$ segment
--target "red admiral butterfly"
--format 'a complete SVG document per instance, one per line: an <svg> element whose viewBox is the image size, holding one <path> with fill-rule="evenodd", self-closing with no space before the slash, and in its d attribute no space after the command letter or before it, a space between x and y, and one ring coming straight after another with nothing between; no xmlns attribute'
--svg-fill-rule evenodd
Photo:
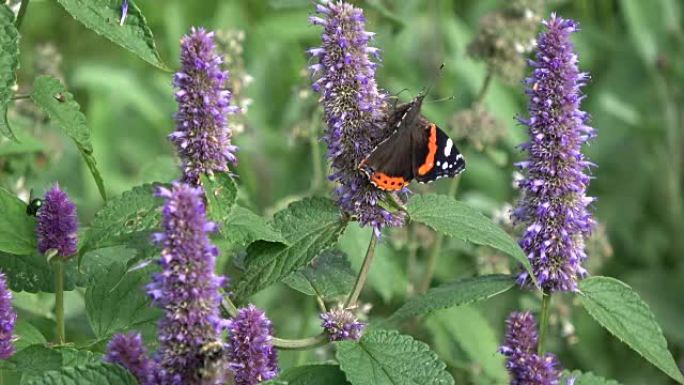
<svg viewBox="0 0 684 385"><path fill-rule="evenodd" d="M429 121L421 115L422 102L425 95L421 94L410 102L398 106L390 116L388 120L388 127L394 127L394 132L377 146L359 165L359 169L367 175L373 185L383 190L395 191L404 188L413 178L422 183L428 183L443 177L453 177L465 170L465 161L449 136L435 124Z"/></svg>

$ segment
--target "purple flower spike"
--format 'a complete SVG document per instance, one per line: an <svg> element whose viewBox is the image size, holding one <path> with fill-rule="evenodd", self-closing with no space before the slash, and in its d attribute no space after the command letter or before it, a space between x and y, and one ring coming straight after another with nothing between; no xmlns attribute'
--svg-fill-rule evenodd
<svg viewBox="0 0 684 385"><path fill-rule="evenodd" d="M338 307L320 315L320 317L323 321L321 325L327 333L330 341L353 340L359 340L365 326L363 323L359 322L351 311Z"/></svg>
<svg viewBox="0 0 684 385"><path fill-rule="evenodd" d="M132 373L137 379L140 385L144 385L148 383L152 368L150 359L147 355L147 351L142 342L140 333L136 332L131 332L127 334L119 333L113 337L107 346L107 353L105 357L105 361L118 364L124 367Z"/></svg>
<svg viewBox="0 0 684 385"><path fill-rule="evenodd" d="M190 34L183 37L181 41L181 70L175 74L174 85L177 89L175 97L179 107L175 117L177 125L176 131L169 135L169 139L175 144L181 160L185 183L197 185L202 174L211 175L215 172L228 172L228 162L236 165L237 159L235 155L237 147L231 144L231 132L227 123L227 115L237 112L238 108L230 105L232 94L225 87L230 74L221 69L222 58L216 54L216 48L213 39L213 32L207 32L202 28L192 28Z"/></svg>
<svg viewBox="0 0 684 385"><path fill-rule="evenodd" d="M367 46L373 35L365 30L365 20L362 10L344 2L323 0L316 4L316 11L320 16L310 17L311 24L323 26L322 47L308 50L310 55L318 59L318 63L310 66L313 76L319 76L313 85L314 90L321 93L327 127L324 139L328 146L328 156L332 163L333 174L329 178L340 183L336 193L340 207L346 212L356 216L361 224L373 226L377 236L384 226L401 226L404 218L392 214L379 205L386 194L372 186L367 178L358 171L358 165L386 136L383 123L387 112L386 95L378 90L375 79L376 64L369 59L369 55L379 58L378 49Z"/></svg>
<svg viewBox="0 0 684 385"><path fill-rule="evenodd" d="M542 288L548 292L577 290L577 280L588 274L581 264L586 259L585 238L591 232L594 222L587 207L594 200L585 195L590 177L585 173L592 164L586 160L581 151L582 144L594 136L594 129L588 126L589 115L580 110L581 94L580 90L588 78L588 74L579 72L570 34L578 29L574 21L561 18L554 14L545 22L546 30L539 35L537 42L536 60L530 62L533 72L531 77L527 79L529 103L529 118L519 120L528 127L530 140L521 146L529 155L528 160L517 165L526 175L519 183L522 193L522 197L513 213L514 220L525 227L520 244L530 260L534 273ZM521 284L529 284L531 280L526 271L518 277Z"/></svg>
<svg viewBox="0 0 684 385"><path fill-rule="evenodd" d="M277 353L272 344L272 336L273 332L271 323L263 311L250 304L248 307L239 309L237 316L229 322L228 330L229 334L228 354L230 369L235 373L235 385L254 385L273 378L278 374Z"/></svg>
<svg viewBox="0 0 684 385"><path fill-rule="evenodd" d="M536 323L533 316L528 312L521 313L515 312L509 316L504 344L499 350L506 358L506 365L511 377L510 385L558 385L560 380L561 372L557 358L552 354L548 353L543 356L536 354L538 342Z"/></svg>
<svg viewBox="0 0 684 385"><path fill-rule="evenodd" d="M12 306L12 292L7 288L6 275L0 270L0 359L5 360L14 354L15 350L14 346L12 342L14 329L17 315Z"/></svg>
<svg viewBox="0 0 684 385"><path fill-rule="evenodd" d="M45 194L43 205L38 212L37 217L37 224L38 248L41 253L45 253L49 250L55 250L58 256L66 259L74 255L77 251L78 238L77 234L78 228L78 219L75 205L73 204L66 193L62 191L57 183Z"/></svg>
<svg viewBox="0 0 684 385"><path fill-rule="evenodd" d="M161 272L155 274L147 289L154 303L166 312L159 324L159 348L156 359L158 366L155 382L162 385L175 385L198 384L204 370L204 358L201 353L204 346L219 339L221 333L225 326L225 320L220 318L219 309L221 298L218 290L226 284L225 278L216 276L214 273L218 249L210 242L208 234L215 230L215 225L206 219L203 189L182 183L174 183L171 188L159 188L158 195L166 199L163 211L162 227L164 231L155 235L154 239L162 248L160 262Z"/></svg>

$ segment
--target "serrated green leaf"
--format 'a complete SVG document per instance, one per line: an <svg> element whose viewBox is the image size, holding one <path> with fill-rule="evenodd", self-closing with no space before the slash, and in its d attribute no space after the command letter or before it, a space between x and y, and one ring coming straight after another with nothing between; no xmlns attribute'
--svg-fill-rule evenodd
<svg viewBox="0 0 684 385"><path fill-rule="evenodd" d="M0 222L0 252L20 255L29 254L37 250L36 236L35 229L36 223L35 218L26 214L26 204L13 194L2 188L0 188Z"/></svg>
<svg viewBox="0 0 684 385"><path fill-rule="evenodd" d="M208 217L219 225L219 229L220 233L225 233L222 229L230 217L237 197L237 186L228 173L219 173L210 178L205 175L202 176L202 184L206 193L208 203L207 208Z"/></svg>
<svg viewBox="0 0 684 385"><path fill-rule="evenodd" d="M461 306L456 308L447 309L433 313L426 321L427 328L432 331L435 350L449 363L454 362L453 346L455 341L468 358L467 366L469 366L473 375L486 377L491 381L498 383L506 383L509 377L505 369L505 361L503 356L497 353L500 341L486 318L474 306Z"/></svg>
<svg viewBox="0 0 684 385"><path fill-rule="evenodd" d="M71 16L89 29L130 51L147 62L163 70L169 70L160 57L157 51L152 32L149 28L145 18L140 10L134 2L130 0L126 18L124 23L120 24L121 8L121 1L117 0L57 0Z"/></svg>
<svg viewBox="0 0 684 385"><path fill-rule="evenodd" d="M54 278L53 265L48 264L45 256L35 252L22 256L0 253L0 268L6 275L9 287L14 291L18 292L23 291L34 293L41 292L54 293ZM76 264L74 260L69 260L65 266L65 280L64 289L69 291L74 289L77 275L76 268Z"/></svg>
<svg viewBox="0 0 684 385"><path fill-rule="evenodd" d="M330 299L351 292L356 278L356 274L344 253L338 250L327 250L309 264L285 278L283 282L294 289L308 295L316 295L326 299Z"/></svg>
<svg viewBox="0 0 684 385"><path fill-rule="evenodd" d="M107 198L103 180L97 166L93 153L93 149L91 139L91 130L87 124L86 118L80 110L80 106L74 99L72 94L67 91L63 84L56 78L49 76L38 76L34 82L31 97L35 104L39 106L60 129L73 140L82 156L93 177L101 196L105 201Z"/></svg>
<svg viewBox="0 0 684 385"><path fill-rule="evenodd" d="M19 319L16 323L15 327L14 334L17 338L14 342L15 348L17 352L21 351L26 348L32 345L41 345L46 343L47 341L41 332L34 326L28 322L24 320Z"/></svg>
<svg viewBox="0 0 684 385"><path fill-rule="evenodd" d="M608 380L602 377L597 376L590 372L584 373L577 371L570 372L566 371L563 374L559 383L562 385L566 384L569 379L574 378L574 385L620 385L620 383L614 380Z"/></svg>
<svg viewBox="0 0 684 385"><path fill-rule="evenodd" d="M596 276L580 281L579 285L581 302L590 315L607 330L634 350L647 360L679 383L684 384L684 377L678 367L667 347L667 342L653 314L647 305L631 287L616 279L609 277Z"/></svg>
<svg viewBox="0 0 684 385"><path fill-rule="evenodd" d="M259 240L277 243L287 244L287 242L280 232L275 229L265 218L260 216L245 208L239 206L235 206L221 228L220 231L222 237L221 241L230 248L235 248L247 245Z"/></svg>
<svg viewBox="0 0 684 385"><path fill-rule="evenodd" d="M93 276L85 294L85 303L87 315L93 331L98 338L106 338L117 332L129 330L143 324L156 321L159 317L159 310L151 306L151 302L144 289L145 284L149 281L150 269L148 268L131 271L127 271L123 264L115 263Z"/></svg>
<svg viewBox="0 0 684 385"><path fill-rule="evenodd" d="M0 106L0 133L11 139L16 140L7 119L7 109L12 97L12 88L16 81L16 71L19 67L19 34L14 24L14 14L10 8L5 4L0 4Z"/></svg>
<svg viewBox="0 0 684 385"><path fill-rule="evenodd" d="M40 373L52 370L59 370L62 366L62 354L58 351L54 349L50 349L43 345L32 345L16 353L9 360L16 365L15 366L16 370L23 372L29 372L33 374L40 374Z"/></svg>
<svg viewBox="0 0 684 385"><path fill-rule="evenodd" d="M335 203L328 199L318 198L309 198L293 203L275 215L273 225L284 237L288 244L259 241L252 244L247 248L246 270L236 289L236 297L243 298L279 281L306 264L337 241L345 226Z"/></svg>
<svg viewBox="0 0 684 385"><path fill-rule="evenodd" d="M136 187L131 190L123 193L120 197L108 201L103 208L98 211L86 232L79 253L79 265L83 255L88 251L111 246L123 244L135 236L140 235L147 236L153 230L159 227L161 216L159 208L163 204L163 200L155 195L155 188L161 185L153 184L148 184Z"/></svg>
<svg viewBox="0 0 684 385"><path fill-rule="evenodd" d="M45 373L41 376L31 380L25 385L138 385L137 380L127 370L120 366L116 365L100 363L82 366L70 367L57 371L50 371Z"/></svg>
<svg viewBox="0 0 684 385"><path fill-rule="evenodd" d="M416 194L409 201L406 207L412 220L422 223L445 235L466 241L495 248L511 256L521 263L529 273L533 277L530 263L520 247L505 231L479 212L462 202L456 200L450 196L433 194Z"/></svg>
<svg viewBox="0 0 684 385"><path fill-rule="evenodd" d="M402 335L395 331L390 331L375 329L367 332L358 342L344 341L336 343L337 350L336 357L348 380L354 385L435 385L454 384L454 380L446 370L446 366L426 344L406 335Z"/></svg>
<svg viewBox="0 0 684 385"><path fill-rule="evenodd" d="M345 385L349 384L346 379L344 374L337 365L323 364L317 365L307 365L290 368L284 371L277 379L283 381L289 385Z"/></svg>
<svg viewBox="0 0 684 385"><path fill-rule="evenodd" d="M427 314L435 310L444 309L455 306L463 305L485 300L508 290L515 285L515 277L504 275L485 275L485 276L466 278L430 289L427 293L410 299L384 322L388 324L395 324L416 316Z"/></svg>

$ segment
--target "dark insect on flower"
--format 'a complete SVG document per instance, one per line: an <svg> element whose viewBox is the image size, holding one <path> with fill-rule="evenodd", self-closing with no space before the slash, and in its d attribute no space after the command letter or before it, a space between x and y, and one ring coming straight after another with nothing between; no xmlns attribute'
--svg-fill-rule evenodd
<svg viewBox="0 0 684 385"><path fill-rule="evenodd" d="M200 356L203 361L203 367L200 369L201 385L211 385L219 383L225 383L225 380L228 375L228 364L226 358L226 343L220 340L215 340L207 343L200 348Z"/></svg>
<svg viewBox="0 0 684 385"><path fill-rule="evenodd" d="M26 210L26 214L30 216L37 216L38 210L42 207L44 203L43 199L37 198L35 198L31 200L27 206Z"/></svg>

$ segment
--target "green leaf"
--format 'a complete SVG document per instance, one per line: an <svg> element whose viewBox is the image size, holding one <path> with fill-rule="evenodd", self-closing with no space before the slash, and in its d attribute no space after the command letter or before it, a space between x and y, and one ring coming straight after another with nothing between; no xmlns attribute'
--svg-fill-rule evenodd
<svg viewBox="0 0 684 385"><path fill-rule="evenodd" d="M619 385L621 384L614 380L608 380L602 377L597 376L590 372L584 373L578 371L574 371L570 373L566 371L563 374L560 381L560 384L566 384L569 379L574 378L575 380L574 385Z"/></svg>
<svg viewBox="0 0 684 385"><path fill-rule="evenodd" d="M137 380L127 370L120 366L116 365L101 363L95 363L82 366L70 367L57 371L50 371L45 373L41 376L31 380L25 385L138 385Z"/></svg>
<svg viewBox="0 0 684 385"><path fill-rule="evenodd" d="M349 293L352 289L355 281L356 275L344 253L338 250L327 250L305 267L293 273L284 279L284 283L296 290L308 295L317 295L325 299L329 299Z"/></svg>
<svg viewBox="0 0 684 385"><path fill-rule="evenodd" d="M2 188L0 188L0 222L0 252L20 255L29 254L37 250L36 236L35 229L36 223L35 218L26 214L26 204L13 194Z"/></svg>
<svg viewBox="0 0 684 385"><path fill-rule="evenodd" d="M323 364L315 364L313 365L307 365L290 368L284 371L277 379L284 381L289 385L348 385L344 374L337 365Z"/></svg>
<svg viewBox="0 0 684 385"><path fill-rule="evenodd" d="M53 266L48 263L45 256L40 254L37 251L30 254L20 256L8 254L0 253L0 268L6 275L9 287L14 291L18 292L23 291L34 293L41 292L54 293L54 277ZM77 275L74 259L65 264L65 290L69 291L74 289Z"/></svg>
<svg viewBox="0 0 684 385"><path fill-rule="evenodd" d="M306 264L337 241L345 227L336 204L329 199L317 198L309 198L293 203L275 215L273 224L275 229L281 232L288 244L259 241L252 244L247 248L246 270L236 289L236 297L243 298L279 281Z"/></svg>
<svg viewBox="0 0 684 385"><path fill-rule="evenodd" d="M140 10L134 2L130 0L126 18L124 24L120 25L121 7L121 1L117 0L57 0L71 16L89 29L130 51L142 59L159 68L168 71L168 67L162 61L157 51L152 32L147 25L146 20Z"/></svg>
<svg viewBox="0 0 684 385"><path fill-rule="evenodd" d="M354 385L431 385L454 384L454 380L446 370L446 366L425 343L415 340L411 336L402 335L395 331L390 331L375 329L366 333L359 342L345 341L336 343L337 349L336 357L348 380Z"/></svg>
<svg viewBox="0 0 684 385"><path fill-rule="evenodd" d="M14 333L17 337L17 339L14 343L16 351L18 352L32 345L40 345L48 343L43 335L38 329L28 322L24 320L19 319L16 323Z"/></svg>
<svg viewBox="0 0 684 385"><path fill-rule="evenodd" d="M56 78L49 76L38 76L34 82L31 97L35 104L39 106L60 129L73 140L87 165L95 181L101 196L105 201L107 198L103 180L97 168L96 162L93 153L93 149L91 139L91 130L87 124L86 118L80 110L80 106L74 99L72 94L67 91L63 84Z"/></svg>
<svg viewBox="0 0 684 385"><path fill-rule="evenodd" d="M469 359L467 365L471 367L471 371L474 375L487 377L493 383L506 383L509 377L505 369L505 361L503 356L497 353L500 343L488 320L473 306L462 306L461 307L444 310L433 313L426 322L428 328L433 332L435 349L448 363L456 361L453 352L454 340Z"/></svg>
<svg viewBox="0 0 684 385"><path fill-rule="evenodd" d="M265 218L254 213L248 209L239 206L235 206L223 225L219 230L222 236L222 241L231 248L235 248L247 245L259 240L277 243L287 244L287 242L280 232L274 228Z"/></svg>
<svg viewBox="0 0 684 385"><path fill-rule="evenodd" d="M50 349L42 345L32 345L18 352L10 358L10 362L14 363L17 371L24 372L28 372L33 375L52 370L59 370L62 366L62 354L58 351L54 349Z"/></svg>
<svg viewBox="0 0 684 385"><path fill-rule="evenodd" d="M427 314L436 310L473 303L491 298L508 290L515 285L515 277L504 275L486 275L484 276L461 279L452 283L446 284L430 289L427 293L410 299L384 322L388 324L395 324L416 316Z"/></svg>
<svg viewBox="0 0 684 385"><path fill-rule="evenodd" d="M580 299L585 308L594 319L611 333L641 355L647 360L679 383L684 384L684 377L678 367L667 347L667 343L660 327L648 306L630 286L616 279L608 277L596 276L581 281L579 285L581 294Z"/></svg>
<svg viewBox="0 0 684 385"><path fill-rule="evenodd" d="M213 221L220 225L218 230L222 233L221 229L231 216L231 212L236 201L237 195L237 187L234 181L228 173L219 173L210 178L205 175L201 176L208 203L207 207L208 217Z"/></svg>
<svg viewBox="0 0 684 385"><path fill-rule="evenodd" d="M481 213L465 204L445 195L427 194L416 194L411 198L406 207L412 220L422 223L445 235L466 241L495 248L511 256L521 263L529 273L533 277L530 263L518 244L502 229Z"/></svg>
<svg viewBox="0 0 684 385"><path fill-rule="evenodd" d="M0 133L11 139L16 140L7 119L7 109L12 97L12 88L16 81L16 72L19 67L19 34L14 25L14 14L10 8L5 4L0 4L0 35Z"/></svg>
<svg viewBox="0 0 684 385"><path fill-rule="evenodd" d="M79 265L83 255L88 251L116 245L124 244L132 238L141 235L147 236L153 230L159 227L161 216L159 208L164 201L160 198L155 196L155 189L161 185L153 184L148 184L136 187L131 190L123 193L120 197L108 201L104 207L97 212L90 226L85 233L83 242L79 252Z"/></svg>
<svg viewBox="0 0 684 385"><path fill-rule="evenodd" d="M93 276L90 284L85 294L85 303L87 315L96 337L101 338L106 338L118 332L135 328L139 325L155 321L159 316L159 311L150 305L150 300L144 289L144 285L149 281L150 273L150 268L127 271L124 265L119 263L115 263Z"/></svg>

